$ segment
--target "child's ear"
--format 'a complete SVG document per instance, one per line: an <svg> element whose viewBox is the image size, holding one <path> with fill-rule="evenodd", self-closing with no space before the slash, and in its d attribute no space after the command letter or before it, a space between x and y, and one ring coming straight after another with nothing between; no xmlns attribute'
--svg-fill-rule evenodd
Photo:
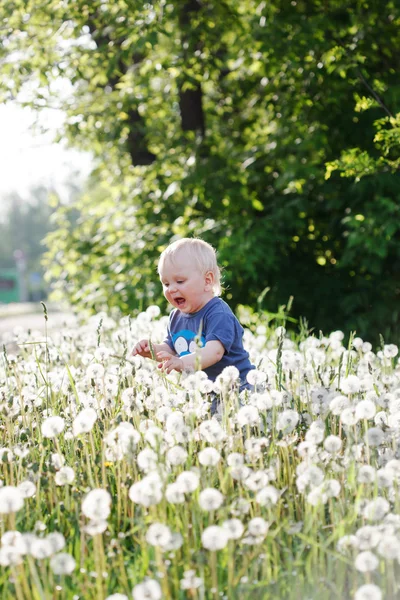
<svg viewBox="0 0 400 600"><path fill-rule="evenodd" d="M214 273L211 271L207 271L205 275L205 290L207 291L211 291L213 288L215 280Z"/></svg>

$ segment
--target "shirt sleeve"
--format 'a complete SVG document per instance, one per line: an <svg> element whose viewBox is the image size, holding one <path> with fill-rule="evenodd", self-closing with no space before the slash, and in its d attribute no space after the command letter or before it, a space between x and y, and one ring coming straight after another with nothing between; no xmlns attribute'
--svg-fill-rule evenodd
<svg viewBox="0 0 400 600"><path fill-rule="evenodd" d="M205 337L206 343L209 341L219 341L223 345L226 352L229 352L238 334L236 324L236 320L233 314L231 315L218 311L209 315L207 319Z"/></svg>

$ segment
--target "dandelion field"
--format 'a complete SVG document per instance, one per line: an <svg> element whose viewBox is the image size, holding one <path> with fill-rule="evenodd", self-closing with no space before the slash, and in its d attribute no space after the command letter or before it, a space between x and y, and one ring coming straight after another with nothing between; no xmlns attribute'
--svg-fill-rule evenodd
<svg viewBox="0 0 400 600"><path fill-rule="evenodd" d="M118 321L103 314L44 336L32 331L16 330L6 338L0 362L0 537L0 598L21 600L86 599L107 600L260 599L323 599L390 600L400 597L400 452L400 366L397 346L384 343L374 352L370 343L353 336L346 343L340 330L323 337L303 331L294 339L282 328L260 324L253 333L245 331L245 345L256 368L248 375L255 391L238 393L237 372L230 366L213 385L202 372L162 376L154 361L128 356L133 343L142 338L162 341L167 321L154 306L132 319L125 317ZM210 418L211 392L222 398L223 411Z"/></svg>

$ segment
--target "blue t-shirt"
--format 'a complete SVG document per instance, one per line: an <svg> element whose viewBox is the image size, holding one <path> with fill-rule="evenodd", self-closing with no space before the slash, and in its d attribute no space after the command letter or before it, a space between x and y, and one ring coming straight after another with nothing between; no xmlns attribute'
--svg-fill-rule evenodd
<svg viewBox="0 0 400 600"><path fill-rule="evenodd" d="M233 365L239 370L242 386L246 381L246 374L255 367L250 363L248 352L244 349L242 339L244 330L228 305L218 297L214 297L202 308L198 312L189 314L182 313L179 309L174 309L170 315L165 342L181 357L187 354L194 352L197 346L196 339L200 347L204 346L208 341L217 340L223 345L225 352L221 360L204 370L210 379L214 381L224 368Z"/></svg>

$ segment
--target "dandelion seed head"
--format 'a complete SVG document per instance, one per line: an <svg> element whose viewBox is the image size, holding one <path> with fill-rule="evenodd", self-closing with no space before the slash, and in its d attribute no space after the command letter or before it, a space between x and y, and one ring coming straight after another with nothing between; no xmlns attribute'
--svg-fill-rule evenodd
<svg viewBox="0 0 400 600"><path fill-rule="evenodd" d="M102 519L97 519L95 520L90 520L83 528L84 532L88 534L88 535L95 536L103 533L107 530L108 526L108 522L106 520Z"/></svg>
<svg viewBox="0 0 400 600"><path fill-rule="evenodd" d="M377 427L372 427L367 430L365 438L369 446L374 447L380 446L384 439L384 434L381 428Z"/></svg>
<svg viewBox="0 0 400 600"><path fill-rule="evenodd" d="M161 600L162 596L162 590L160 585L157 580L152 579L148 579L148 580L136 585L132 591L133 600Z"/></svg>
<svg viewBox="0 0 400 600"><path fill-rule="evenodd" d="M369 465L364 465L360 467L359 467L357 475L357 481L360 483L370 484L375 482L377 478L376 469L373 467Z"/></svg>
<svg viewBox="0 0 400 600"><path fill-rule="evenodd" d="M341 395L337 395L339 396L336 396L330 401L329 406L330 409L333 415L340 415L344 409L349 408L350 404L350 403L349 399L345 396Z"/></svg>
<svg viewBox="0 0 400 600"><path fill-rule="evenodd" d="M199 504L202 510L209 511L217 510L223 504L224 498L223 494L216 489L212 488L206 488L200 492L199 497Z"/></svg>
<svg viewBox="0 0 400 600"><path fill-rule="evenodd" d="M203 532L201 536L202 544L204 548L211 551L215 551L223 549L227 544L229 540L229 536L227 532L223 527L213 525L206 528Z"/></svg>
<svg viewBox="0 0 400 600"><path fill-rule="evenodd" d="M34 496L36 492L36 485L32 482L27 480L22 482L18 484L17 488L21 493L24 499L25 498L29 498Z"/></svg>
<svg viewBox="0 0 400 600"><path fill-rule="evenodd" d="M171 465L176 466L183 464L186 460L188 456L186 449L178 445L171 448L167 451L166 456L167 460Z"/></svg>
<svg viewBox="0 0 400 600"><path fill-rule="evenodd" d="M354 406L346 408L341 412L340 417L340 419L343 424L347 426L354 426L358 422L358 418L356 412L356 410Z"/></svg>
<svg viewBox="0 0 400 600"><path fill-rule="evenodd" d="M256 495L256 502L262 506L267 506L265 507L271 508L277 503L280 497L280 493L273 485L268 485L258 491Z"/></svg>
<svg viewBox="0 0 400 600"><path fill-rule="evenodd" d="M382 519L389 510L390 507L389 503L386 499L381 497L377 497L377 498L373 500L368 502L364 508L363 513L364 517L372 521L381 521Z"/></svg>
<svg viewBox="0 0 400 600"><path fill-rule="evenodd" d="M17 487L11 486L5 486L0 488L0 514L4 514L15 513L23 507L24 503L24 498L22 493Z"/></svg>
<svg viewBox="0 0 400 600"><path fill-rule="evenodd" d="M90 491L82 502L82 513L88 518L92 520L102 520L107 519L111 511L111 496L107 490L98 488Z"/></svg>
<svg viewBox="0 0 400 600"><path fill-rule="evenodd" d="M335 454L340 451L340 450L342 446L342 441L338 436L334 435L330 435L325 438L324 443L324 447L326 451L330 454Z"/></svg>
<svg viewBox="0 0 400 600"><path fill-rule="evenodd" d="M184 572L184 576L180 583L180 588L183 590L193 590L197 589L203 585L203 578L195 576L195 570L189 570Z"/></svg>
<svg viewBox="0 0 400 600"><path fill-rule="evenodd" d="M32 543L30 549L30 554L38 560L42 560L50 557L53 553L53 549L50 541L45 538L36 538Z"/></svg>
<svg viewBox="0 0 400 600"><path fill-rule="evenodd" d="M379 564L379 561L375 554L369 551L364 551L357 555L355 562L355 567L359 572L367 573L376 570Z"/></svg>
<svg viewBox="0 0 400 600"><path fill-rule="evenodd" d="M172 533L169 527L161 523L153 523L147 531L146 536L146 540L150 545L165 548L170 542L172 537Z"/></svg>
<svg viewBox="0 0 400 600"><path fill-rule="evenodd" d="M176 480L176 484L177 484L182 493L190 493L196 490L199 485L200 479L198 474L192 471L184 471L179 474Z"/></svg>
<svg viewBox="0 0 400 600"><path fill-rule="evenodd" d="M229 539L239 539L243 534L244 530L244 526L241 520L235 518L231 519L225 520L222 524L223 529L226 531Z"/></svg>
<svg viewBox="0 0 400 600"><path fill-rule="evenodd" d="M299 420L299 415L296 411L292 410L286 410L279 414L276 425L277 430L282 432L285 435L292 432L295 428Z"/></svg>
<svg viewBox="0 0 400 600"><path fill-rule="evenodd" d="M0 549L0 565L4 567L19 565L23 562L22 554L17 547L4 545Z"/></svg>
<svg viewBox="0 0 400 600"><path fill-rule="evenodd" d="M241 427L258 425L260 420L259 412L256 406L248 405L240 408L236 416L238 424Z"/></svg>
<svg viewBox="0 0 400 600"><path fill-rule="evenodd" d="M203 466L216 466L221 458L221 454L216 449L212 447L208 447L199 452L198 455L199 463Z"/></svg>
<svg viewBox="0 0 400 600"><path fill-rule="evenodd" d="M354 600L382 600L382 593L379 587L374 584L365 584L358 589L355 594Z"/></svg>
<svg viewBox="0 0 400 600"><path fill-rule="evenodd" d="M42 435L47 438L54 438L58 436L63 430L65 426L65 422L63 418L58 416L47 417L43 422L41 427Z"/></svg>
<svg viewBox="0 0 400 600"><path fill-rule="evenodd" d="M376 407L374 403L370 400L362 400L357 403L355 410L357 419L360 420L364 420L372 419L375 415L376 411Z"/></svg>
<svg viewBox="0 0 400 600"><path fill-rule="evenodd" d="M93 408L85 408L76 416L73 422L73 434L75 437L83 433L87 433L91 431L97 419L97 411Z"/></svg>
<svg viewBox="0 0 400 600"><path fill-rule="evenodd" d="M70 554L66 553L60 553L53 556L50 561L50 567L55 575L70 575L74 571L76 566L76 562L74 558Z"/></svg>
<svg viewBox="0 0 400 600"><path fill-rule="evenodd" d="M344 394L355 394L359 392L360 390L361 385L359 377L355 375L349 375L349 376L342 379L341 382L341 386L340 384L341 389Z"/></svg>

